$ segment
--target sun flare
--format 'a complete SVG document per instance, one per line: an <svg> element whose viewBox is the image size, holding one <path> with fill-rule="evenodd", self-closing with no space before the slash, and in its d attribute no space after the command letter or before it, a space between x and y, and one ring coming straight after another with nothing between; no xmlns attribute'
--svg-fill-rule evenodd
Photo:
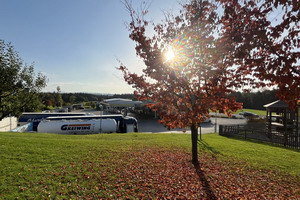
<svg viewBox="0 0 300 200"><path fill-rule="evenodd" d="M165 54L165 58L167 62L172 61L175 57L175 53L173 49L174 48L169 47L171 48L168 48Z"/></svg>

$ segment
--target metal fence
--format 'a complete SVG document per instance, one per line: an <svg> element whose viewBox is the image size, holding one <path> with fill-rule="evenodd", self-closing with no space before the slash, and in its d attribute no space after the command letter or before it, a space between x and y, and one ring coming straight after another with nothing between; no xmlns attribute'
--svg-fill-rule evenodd
<svg viewBox="0 0 300 200"><path fill-rule="evenodd" d="M280 131L274 131L268 132L267 130L261 129L250 129L243 125L219 125L219 134L223 136L239 138L255 140L266 142L295 149L300 149L300 134L295 131L296 130L286 132Z"/></svg>

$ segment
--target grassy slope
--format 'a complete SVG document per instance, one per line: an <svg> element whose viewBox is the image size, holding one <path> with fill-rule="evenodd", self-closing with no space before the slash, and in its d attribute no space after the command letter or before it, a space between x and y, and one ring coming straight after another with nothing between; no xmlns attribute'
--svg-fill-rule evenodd
<svg viewBox="0 0 300 200"><path fill-rule="evenodd" d="M0 172L0 197L13 198L19 195L18 193L22 191L23 198L40 198L40 196L32 196L36 193L47 193L47 191L55 190L55 187L60 187L52 176L52 172L58 171L66 166L70 166L74 163L92 161L98 163L110 163L111 158L121 159L118 155L119 152L137 151L141 148L158 146L159 147L175 149L181 149L185 151L190 151L190 135L184 134L142 134L138 133L132 134L103 134L83 136L70 136L50 134L16 133L0 133L0 161L1 165ZM295 176L300 174L300 152L263 144L226 138L213 134L203 135L203 142L199 143L201 151L205 151L214 154L221 159L230 159L234 158L247 163L250 167L271 169L277 171L283 175L288 174ZM40 188L37 183L46 183L54 188ZM74 177L66 175L65 179L71 182ZM80 170L82 169L69 169L68 170Z"/></svg>
<svg viewBox="0 0 300 200"><path fill-rule="evenodd" d="M255 143L257 142L246 141L219 136L214 134L209 134L204 140L209 144L208 148L205 148L205 145L200 146L216 154L222 154L220 155L222 158L233 157L237 159L245 161L251 165L255 167L262 168L266 168L279 171L282 173L288 173L294 175L300 175L300 153L299 151L287 149L271 145L265 144Z"/></svg>

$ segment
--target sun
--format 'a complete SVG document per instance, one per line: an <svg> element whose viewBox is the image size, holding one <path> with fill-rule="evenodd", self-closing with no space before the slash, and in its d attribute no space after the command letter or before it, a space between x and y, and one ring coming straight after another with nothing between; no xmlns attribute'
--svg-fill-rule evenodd
<svg viewBox="0 0 300 200"><path fill-rule="evenodd" d="M167 62L172 61L175 57L175 53L172 47L169 47L165 53L165 58Z"/></svg>

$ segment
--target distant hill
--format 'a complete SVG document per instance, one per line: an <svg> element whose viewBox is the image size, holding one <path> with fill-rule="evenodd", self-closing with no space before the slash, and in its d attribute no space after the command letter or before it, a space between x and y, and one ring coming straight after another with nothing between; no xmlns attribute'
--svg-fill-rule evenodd
<svg viewBox="0 0 300 200"><path fill-rule="evenodd" d="M276 96L276 90L267 90L260 92L245 93L237 92L232 96L235 96L237 101L243 103L243 108L253 109L264 110L263 105L270 103L278 99ZM137 100L133 94L118 94L96 93L86 93L81 92L77 93L60 93L63 100L63 105L70 105L70 104L87 102L96 101L101 101L105 99L116 98L122 98L126 99ZM41 102L47 106L56 105L55 103L57 98L57 93L53 92L46 92L41 94Z"/></svg>
<svg viewBox="0 0 300 200"><path fill-rule="evenodd" d="M60 94L62 98L63 102L63 105L67 105L71 104L87 102L96 101L101 101L105 99L116 98L120 98L136 100L135 99L133 94L113 94L93 93L84 93L80 92L78 93L62 93ZM49 106L53 106L58 104L56 103L58 94L54 92L45 92L40 94L41 102L46 105Z"/></svg>

